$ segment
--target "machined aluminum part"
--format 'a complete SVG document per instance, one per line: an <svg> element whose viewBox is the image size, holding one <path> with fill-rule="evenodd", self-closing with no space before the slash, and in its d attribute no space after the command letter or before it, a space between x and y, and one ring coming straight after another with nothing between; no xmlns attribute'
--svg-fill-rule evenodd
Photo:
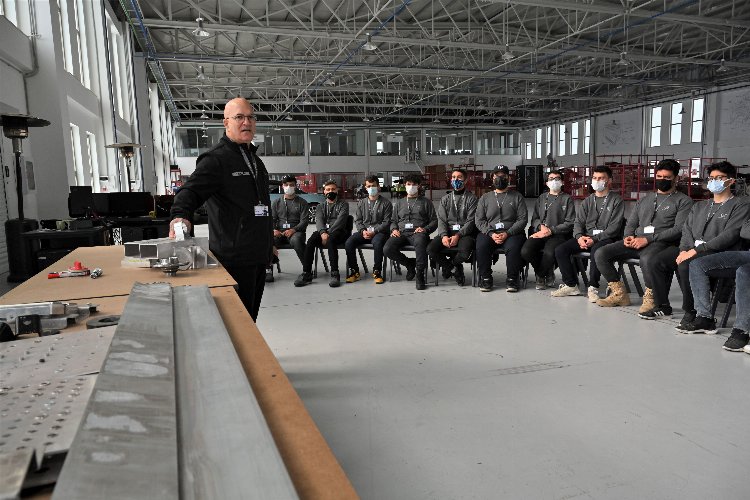
<svg viewBox="0 0 750 500"><path fill-rule="evenodd" d="M10 305L4 305L0 306L0 320L9 323L19 316L37 314L42 316L61 315L66 314L66 305L62 302L43 302L39 303L18 304Z"/></svg>

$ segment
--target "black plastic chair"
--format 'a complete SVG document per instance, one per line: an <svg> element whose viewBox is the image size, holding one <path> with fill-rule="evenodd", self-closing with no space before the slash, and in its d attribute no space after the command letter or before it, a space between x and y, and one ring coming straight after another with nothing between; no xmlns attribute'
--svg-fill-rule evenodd
<svg viewBox="0 0 750 500"><path fill-rule="evenodd" d="M520 281L521 287L525 289L527 285L529 272L529 265L527 262L523 267L521 271ZM505 255L505 249L501 247L496 249L493 253L492 258L492 266L496 263L500 255ZM476 258L475 263L473 270L472 286L478 286L478 268L476 264Z"/></svg>
<svg viewBox="0 0 750 500"><path fill-rule="evenodd" d="M726 306L721 320L717 326L724 328L727 326L732 308L735 303L736 281L735 283L736 269L719 269L711 270L706 274L716 282L712 288L711 309L711 316L714 317L719 304L726 293Z"/></svg>
<svg viewBox="0 0 750 500"><path fill-rule="evenodd" d="M476 270L476 266L475 251L472 249L469 261L472 271L472 287L476 286L475 283ZM439 282L441 269L440 260L434 261L435 267L434 273L435 275L435 285L438 286ZM454 255L458 252L457 248L441 248L441 254Z"/></svg>

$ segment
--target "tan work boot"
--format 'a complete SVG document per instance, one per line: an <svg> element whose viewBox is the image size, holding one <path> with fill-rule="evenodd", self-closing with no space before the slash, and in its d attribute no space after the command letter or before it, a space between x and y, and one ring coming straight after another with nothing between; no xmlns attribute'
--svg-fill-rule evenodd
<svg viewBox="0 0 750 500"><path fill-rule="evenodd" d="M627 306L631 304L629 296L625 289L625 284L621 281L607 283L610 289L609 295L606 298L597 300L597 305L604 307Z"/></svg>
<svg viewBox="0 0 750 500"><path fill-rule="evenodd" d="M639 313L642 314L650 311L655 308L653 293L652 289L646 287L643 298L642 303L639 309Z"/></svg>

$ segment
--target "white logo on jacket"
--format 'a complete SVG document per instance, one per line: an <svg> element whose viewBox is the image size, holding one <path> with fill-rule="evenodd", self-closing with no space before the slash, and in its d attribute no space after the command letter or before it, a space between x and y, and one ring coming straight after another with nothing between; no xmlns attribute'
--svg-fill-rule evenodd
<svg viewBox="0 0 750 500"><path fill-rule="evenodd" d="M251 174L250 172L246 171L238 171L236 172L232 172L232 176L250 176Z"/></svg>

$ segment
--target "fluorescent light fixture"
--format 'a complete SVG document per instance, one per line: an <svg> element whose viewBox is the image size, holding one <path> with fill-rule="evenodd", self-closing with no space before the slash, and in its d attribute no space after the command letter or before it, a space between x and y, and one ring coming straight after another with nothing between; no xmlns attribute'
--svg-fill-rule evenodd
<svg viewBox="0 0 750 500"><path fill-rule="evenodd" d="M200 17L196 18L196 20L198 24L198 26L194 31L193 29L192 34L196 36L205 38L210 36L210 33L205 30L203 26L203 23L204 19Z"/></svg>

